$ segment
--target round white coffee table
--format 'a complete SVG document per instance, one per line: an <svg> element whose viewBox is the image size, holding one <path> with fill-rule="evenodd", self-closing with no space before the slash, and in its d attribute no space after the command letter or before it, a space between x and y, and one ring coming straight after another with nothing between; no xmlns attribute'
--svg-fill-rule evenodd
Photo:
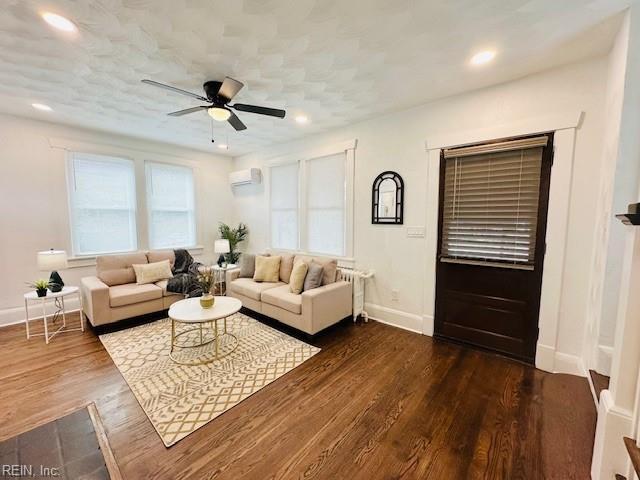
<svg viewBox="0 0 640 480"><path fill-rule="evenodd" d="M230 337L235 344L231 350L225 353L224 357L233 352L237 346L238 342L237 337L227 331L227 318L240 310L242 305L239 299L223 296L216 296L214 306L210 308L202 308L198 297L181 300L171 305L168 313L171 320L171 337L170 358L176 363L183 365L201 365L222 358L219 354L220 338L226 336ZM215 356L212 358L200 359L206 352L198 353L196 360L181 360L174 355L174 349L192 349L202 347L213 342L215 346ZM178 343L177 339L197 331L199 340L188 342ZM176 334L176 322L195 327L186 329ZM218 320L224 320L223 332L218 332ZM206 332L202 327L209 327L210 333Z"/></svg>

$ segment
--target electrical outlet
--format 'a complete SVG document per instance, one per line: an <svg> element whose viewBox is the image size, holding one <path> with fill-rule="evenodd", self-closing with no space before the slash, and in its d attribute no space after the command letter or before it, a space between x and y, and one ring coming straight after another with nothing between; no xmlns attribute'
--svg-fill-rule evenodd
<svg viewBox="0 0 640 480"><path fill-rule="evenodd" d="M394 301L398 301L399 299L399 290L395 289L391 290L391 300Z"/></svg>

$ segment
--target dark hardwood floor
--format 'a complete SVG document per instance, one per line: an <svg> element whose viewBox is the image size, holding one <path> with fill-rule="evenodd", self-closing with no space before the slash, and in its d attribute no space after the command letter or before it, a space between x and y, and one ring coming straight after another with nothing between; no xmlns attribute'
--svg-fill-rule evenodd
<svg viewBox="0 0 640 480"><path fill-rule="evenodd" d="M294 478L341 479L455 479L478 478L533 479L588 479L595 424L595 409L586 379L567 375L552 375L501 357L441 342L371 321L367 324L342 323L317 337L311 342L323 348L322 352L167 450L93 331L63 334L46 346L42 338L26 340L23 325L0 329L0 441L94 401L102 418L113 452L125 479L241 479Z"/></svg>
<svg viewBox="0 0 640 480"><path fill-rule="evenodd" d="M610 377L605 375L600 374L593 370L589 370L589 374L596 394L597 399L599 402L601 391L609 388Z"/></svg>

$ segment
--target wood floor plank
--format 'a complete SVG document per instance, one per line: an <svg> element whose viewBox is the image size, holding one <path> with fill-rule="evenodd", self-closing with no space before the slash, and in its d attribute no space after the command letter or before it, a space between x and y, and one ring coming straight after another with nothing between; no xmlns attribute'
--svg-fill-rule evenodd
<svg viewBox="0 0 640 480"><path fill-rule="evenodd" d="M439 341L374 322L355 325L347 321L317 336L312 342L323 351L170 448L165 447L93 330L62 334L46 345L41 337L26 341L23 325L0 329L0 383L0 441L93 401L97 407L116 460L125 479L284 479L489 478L493 479L588 478L595 425L595 411L586 378L548 374L511 360Z"/></svg>

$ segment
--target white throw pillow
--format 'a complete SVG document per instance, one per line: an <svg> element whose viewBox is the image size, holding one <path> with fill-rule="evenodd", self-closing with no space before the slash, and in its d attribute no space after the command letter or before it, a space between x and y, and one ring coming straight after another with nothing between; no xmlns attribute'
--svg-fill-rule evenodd
<svg viewBox="0 0 640 480"><path fill-rule="evenodd" d="M137 285L153 283L173 277L169 260L165 260L163 261L145 264L133 264L132 266L135 272Z"/></svg>

